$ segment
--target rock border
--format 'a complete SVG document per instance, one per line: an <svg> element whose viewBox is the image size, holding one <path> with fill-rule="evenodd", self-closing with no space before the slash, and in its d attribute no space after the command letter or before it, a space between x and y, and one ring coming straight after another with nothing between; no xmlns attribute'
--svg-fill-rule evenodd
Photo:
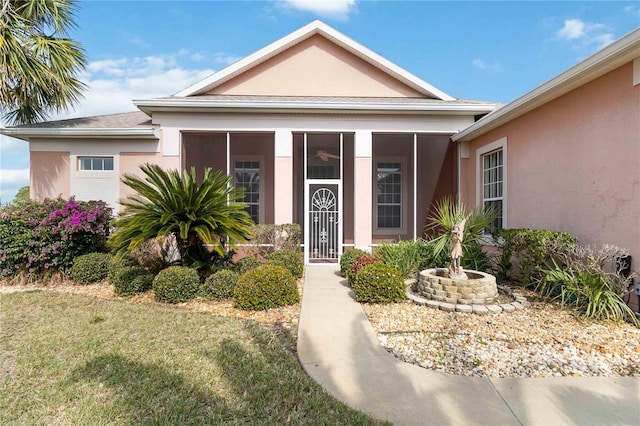
<svg viewBox="0 0 640 426"><path fill-rule="evenodd" d="M455 304L427 299L416 294L412 290L413 286L418 282L416 278L405 280L407 298L416 304L442 310L448 312L453 312L468 313L480 315L507 313L523 310L531 305L527 300L525 296L517 292L506 286L497 285L498 289L514 299L514 301L509 303L484 305L474 304L469 305L465 304Z"/></svg>

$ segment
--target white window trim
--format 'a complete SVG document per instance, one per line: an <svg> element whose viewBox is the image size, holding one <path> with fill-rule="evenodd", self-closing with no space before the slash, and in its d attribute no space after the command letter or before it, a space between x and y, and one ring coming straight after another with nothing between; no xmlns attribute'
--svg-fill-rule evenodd
<svg viewBox="0 0 640 426"><path fill-rule="evenodd" d="M373 214L374 234L381 235L393 235L406 234L407 226L407 185L407 157L375 156L377 157L373 157L373 199L375 206L373 209ZM377 171L379 163L401 163L401 195L400 208L401 228L378 228L378 213L377 190Z"/></svg>
<svg viewBox="0 0 640 426"><path fill-rule="evenodd" d="M507 144L507 137L504 137L481 147L476 150L476 205L484 205L483 186L484 182L482 156L501 149L503 152L502 158L503 158L503 181L502 214L502 229L508 228L508 203L507 192L508 186L507 182L508 176L507 169L508 165Z"/></svg>
<svg viewBox="0 0 640 426"><path fill-rule="evenodd" d="M81 173L113 173L116 168L116 160L115 156L111 155L77 155L75 159L76 165L76 170ZM113 168L109 170L101 169L103 170L86 169L82 169L81 164L82 166L82 160L87 158L96 159L100 158L101 159L105 159L109 158L112 160Z"/></svg>
<svg viewBox="0 0 640 426"><path fill-rule="evenodd" d="M232 184L235 189L235 166L237 161L246 162L259 162L260 167L259 168L260 177L259 188L259 223L264 225L265 221L264 217L265 215L265 208L264 185L265 187L264 178L264 156L239 155L235 155L230 158L231 165L232 171L231 169Z"/></svg>

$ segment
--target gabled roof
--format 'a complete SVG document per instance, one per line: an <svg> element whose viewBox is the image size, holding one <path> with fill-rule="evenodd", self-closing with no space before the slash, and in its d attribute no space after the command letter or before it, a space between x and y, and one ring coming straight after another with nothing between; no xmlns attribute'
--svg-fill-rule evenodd
<svg viewBox="0 0 640 426"><path fill-rule="evenodd" d="M89 137L94 138L102 138L157 139L156 131L159 126L151 124L151 119L144 112L136 111L135 112L121 113L52 121L18 126L0 129L0 133L28 141L34 137L41 137L54 138L58 137L73 138Z"/></svg>
<svg viewBox="0 0 640 426"><path fill-rule="evenodd" d="M509 103L484 117L469 127L452 137L453 141L463 142L472 140L551 101L631 61L640 58L640 29L636 29L630 33L577 64L517 99Z"/></svg>
<svg viewBox="0 0 640 426"><path fill-rule="evenodd" d="M387 74L426 96L442 100L450 101L455 99L381 56L320 21L316 20L294 32L261 49L182 91L175 94L176 97L185 97L201 95L258 65L299 43L317 34L324 37Z"/></svg>

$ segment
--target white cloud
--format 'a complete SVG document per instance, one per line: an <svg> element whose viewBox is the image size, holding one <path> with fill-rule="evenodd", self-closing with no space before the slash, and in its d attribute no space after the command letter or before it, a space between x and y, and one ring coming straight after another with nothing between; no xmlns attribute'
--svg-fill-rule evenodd
<svg viewBox="0 0 640 426"><path fill-rule="evenodd" d="M579 19L570 19L564 21L564 26L557 32L557 36L561 39L566 39L570 40L577 39L586 35L585 32L585 23Z"/></svg>
<svg viewBox="0 0 640 426"><path fill-rule="evenodd" d="M290 9L313 13L319 16L339 20L348 20L349 14L357 12L356 4L356 0L284 0L276 3L278 6Z"/></svg>
<svg viewBox="0 0 640 426"><path fill-rule="evenodd" d="M492 63L488 63L484 60L480 58L477 58L472 61L472 65L476 68L483 71L487 71L497 73L501 72L503 69L501 64L497 62Z"/></svg>
<svg viewBox="0 0 640 426"><path fill-rule="evenodd" d="M573 42L573 48L576 50L595 47L597 49L601 49L614 41L614 35L609 32L606 25L599 23L593 23L585 22L579 19L566 19L562 28L556 32L556 39L565 40Z"/></svg>
<svg viewBox="0 0 640 426"><path fill-rule="evenodd" d="M29 185L29 168L24 169L0 169L0 203L3 204L10 202L15 196L18 190L23 187Z"/></svg>
<svg viewBox="0 0 640 426"><path fill-rule="evenodd" d="M183 57L193 57L194 53L184 48L175 55L151 55L143 57L131 57L111 58L90 62L82 76L82 80L88 85L88 90L84 93L84 97L73 111L51 117L51 119L60 119L70 117L86 116L131 111L136 110L131 100L172 95L209 76L216 71L210 68L188 69L179 65ZM210 56L212 62L220 62L215 56L225 54L214 54Z"/></svg>

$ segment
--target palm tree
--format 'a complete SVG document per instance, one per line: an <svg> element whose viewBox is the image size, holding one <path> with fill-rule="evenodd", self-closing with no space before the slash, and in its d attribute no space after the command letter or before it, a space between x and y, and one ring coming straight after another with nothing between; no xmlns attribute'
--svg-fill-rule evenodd
<svg viewBox="0 0 640 426"><path fill-rule="evenodd" d="M65 37L69 30L75 26L74 19L75 6L72 0L0 0L0 72L2 76L0 84L0 110L9 123L16 124L33 123L47 118L51 111L59 112L67 110L77 102L86 86L75 77L77 73L85 68L86 59L82 48L78 42Z"/></svg>
<svg viewBox="0 0 640 426"><path fill-rule="evenodd" d="M484 209L482 205L472 209L467 208L464 203L455 201L450 197L445 197L434 204L434 211L427 219L425 230L428 235L440 234L438 236L430 238L429 241L432 246L434 257L440 259L445 255L450 243L451 233L455 224L459 224L465 219L464 237L462 245L464 255L462 260L466 262L465 267L468 267L469 263L476 256L472 253L480 251L480 242L485 230L490 230L492 225L498 216L497 210L490 208Z"/></svg>
<svg viewBox="0 0 640 426"><path fill-rule="evenodd" d="M217 260L225 257L228 249L236 243L247 241L251 236L251 228L254 224L246 211L246 205L237 201L243 198L243 192L229 185L230 176L222 176L221 171L213 173L210 168L205 169L204 175L201 185L197 184L195 167L181 176L177 169L166 171L157 165L147 164L140 166L145 178L133 175L125 174L121 182L135 190L136 194L120 202L124 209L114 223L116 230L110 241L117 255L122 256L149 240L155 239L162 243L169 237L174 239L180 254L181 263L206 272Z"/></svg>

